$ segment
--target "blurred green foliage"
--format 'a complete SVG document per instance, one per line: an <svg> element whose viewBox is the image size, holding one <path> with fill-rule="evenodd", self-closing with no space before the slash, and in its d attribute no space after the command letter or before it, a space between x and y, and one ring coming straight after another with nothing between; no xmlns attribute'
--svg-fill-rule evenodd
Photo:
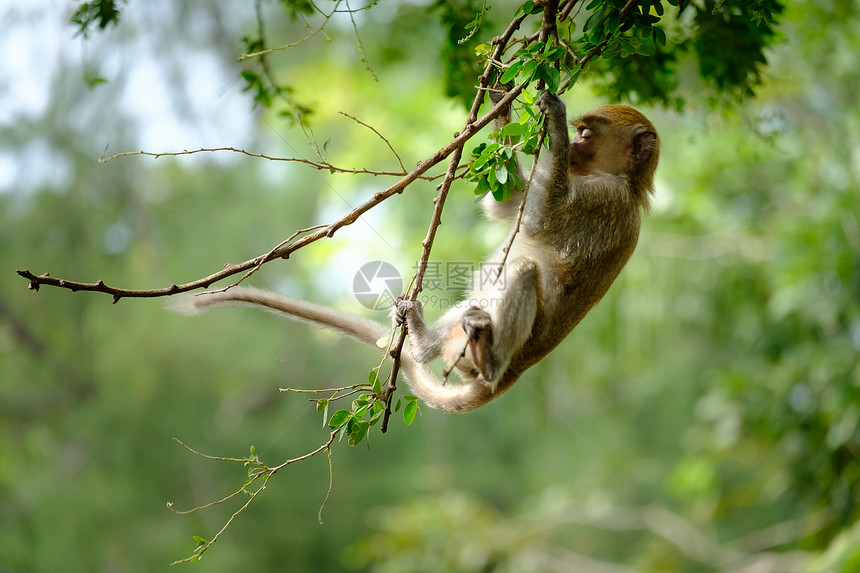
<svg viewBox="0 0 860 573"><path fill-rule="evenodd" d="M640 101L682 103L680 111L645 109L664 139L657 194L636 254L606 298L549 358L534 368L502 399L465 417L420 410L412 426L396 423L385 437L371 432L358 448L342 443L333 449L334 487L320 526L316 517L328 485L328 465L322 457L285 469L199 565L208 571L263 570L336 571L592 571L611 562L622 571L860 572L860 108L860 20L855 2L807 0L788 4L768 42L742 46L769 61L725 79L755 89L757 98L731 107L710 105L719 92L733 100L749 91L700 81L689 51L667 41L663 63L626 54L633 73L656 84L639 92ZM69 58L51 75L44 108L0 117L0 157L13 159L15 177L0 182L0 571L162 570L194 549L194 534L210 539L236 507L228 504L184 517L169 513L165 502L183 510L227 495L246 477L247 469L196 457L170 439L174 437L207 454L242 457L251 443L269 466L316 448L329 436L311 403L277 389L362 383L379 358L356 343L240 308L191 320L163 312L160 301L124 300L45 288L33 295L14 269L141 288L187 281L266 251L297 229L332 219L386 184L374 178L346 177L232 156L95 161L104 148L135 149L148 118L122 104L128 77L117 73L93 89L84 84L81 60ZM314 134L336 164L390 168L397 163L379 138L334 113L347 110L386 135L408 165L426 157L461 127L463 113L446 98L445 63L439 59L454 29L426 17L428 6L403 4L365 12L358 29L378 83L363 69L349 22L331 28L334 53L322 42L273 55L271 65L315 111ZM428 220L434 185L423 182L339 234L255 274L254 283L362 313L350 292L353 273L364 261L386 259L410 275ZM145 27L132 2L116 27L91 39L93 51L119 49L137 35L168 50L147 54L169 71L170 109L193 110L214 95L190 84L191 39L223 59L224 25L238 38L256 33L254 15L181 8L160 27ZM449 201L435 256L440 261L476 261L501 235L475 212L471 186L460 182ZM273 111L252 111L252 95L222 112L259 120L245 146L274 154L310 156L303 133ZM571 111L631 94L619 68L595 62L586 83L566 96ZM774 3L717 3L706 14L697 3L682 13L725 22L746 14L738 35L770 22L755 13ZM270 37L291 40L307 32L288 15L267 21ZM493 5L475 39L487 42L494 24L515 8ZM177 132L174 149L188 148L192 129ZM197 118L197 129L223 117ZM8 19L26 30L31 20Z"/></svg>

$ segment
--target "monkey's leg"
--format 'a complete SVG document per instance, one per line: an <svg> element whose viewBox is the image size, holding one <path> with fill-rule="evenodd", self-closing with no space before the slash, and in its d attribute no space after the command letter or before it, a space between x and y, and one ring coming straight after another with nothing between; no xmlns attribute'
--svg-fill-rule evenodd
<svg viewBox="0 0 860 573"><path fill-rule="evenodd" d="M508 263L500 279L493 287L473 294L474 302L485 306L487 310L473 306L464 312L462 319L462 328L467 338L466 355L474 364L485 381L493 388L506 370L515 352L521 348L531 335L537 311L539 276L537 265L532 259L522 258Z"/></svg>
<svg viewBox="0 0 860 573"><path fill-rule="evenodd" d="M428 328L426 324L423 312L423 304L419 301L411 301L402 297L397 298L394 309L396 325L407 323L411 351L415 361L421 364L425 364L439 357L442 349L444 338L438 324Z"/></svg>

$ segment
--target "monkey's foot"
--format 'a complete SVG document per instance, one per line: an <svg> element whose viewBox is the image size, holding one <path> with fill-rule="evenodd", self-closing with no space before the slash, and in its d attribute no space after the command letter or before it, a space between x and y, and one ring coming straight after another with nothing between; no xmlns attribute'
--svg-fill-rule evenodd
<svg viewBox="0 0 860 573"><path fill-rule="evenodd" d="M407 313L412 312L421 311L423 308L423 304L419 301L413 301L406 298L406 295L399 295L396 299L391 311L395 326L401 326L406 323L407 318Z"/></svg>
<svg viewBox="0 0 860 573"><path fill-rule="evenodd" d="M497 367L495 358L492 351L493 335L492 317L485 311L476 307L471 307L464 312L461 323L463 329L467 336L467 349L472 352L470 357L487 384L494 387Z"/></svg>

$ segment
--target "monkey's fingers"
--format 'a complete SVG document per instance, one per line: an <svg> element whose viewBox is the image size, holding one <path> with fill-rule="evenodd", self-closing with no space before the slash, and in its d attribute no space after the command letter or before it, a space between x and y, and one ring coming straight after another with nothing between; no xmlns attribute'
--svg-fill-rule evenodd
<svg viewBox="0 0 860 573"><path fill-rule="evenodd" d="M566 106L558 96L548 91L544 91L539 97L536 102L539 108L545 115L549 116L566 115Z"/></svg>

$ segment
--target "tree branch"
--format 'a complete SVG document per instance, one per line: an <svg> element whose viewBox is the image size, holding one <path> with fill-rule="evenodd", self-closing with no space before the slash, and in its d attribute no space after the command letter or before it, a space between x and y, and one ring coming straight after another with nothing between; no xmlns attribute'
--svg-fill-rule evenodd
<svg viewBox="0 0 860 573"><path fill-rule="evenodd" d="M30 281L29 288L37 292L42 285L59 287L74 291L87 291L100 292L112 295L115 303L122 298L150 298L168 296L201 288L207 288L216 282L228 277L251 269L278 258L287 258L297 250L323 238L330 238L341 228L352 224L362 215L377 205L396 194L402 193L409 185L456 150L462 150L463 145L502 112L521 92L524 86L520 85L509 92L487 113L479 119L467 123L463 130L449 143L430 156L397 182L384 190L378 192L371 198L339 219L324 227L306 235L295 241L276 248L265 254L238 264L227 264L223 270L191 282L182 284L172 284L167 287L145 290L126 289L107 285L102 279L92 284L54 277L49 274L36 275L28 270L18 270L17 274Z"/></svg>

